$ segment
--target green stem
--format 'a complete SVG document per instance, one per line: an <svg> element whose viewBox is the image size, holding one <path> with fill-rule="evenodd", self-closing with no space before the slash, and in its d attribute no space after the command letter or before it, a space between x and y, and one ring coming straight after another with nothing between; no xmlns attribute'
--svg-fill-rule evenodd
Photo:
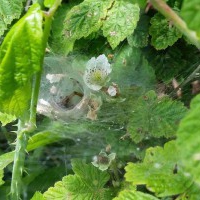
<svg viewBox="0 0 200 200"><path fill-rule="evenodd" d="M20 195L21 191L22 183L21 179L23 171L24 165L25 156L26 148L28 140L28 136L26 131L24 130L24 126L25 124L20 120L19 119L18 126L18 134L16 144L14 159L14 162L12 175L11 190L11 194L12 200L16 200L20 199Z"/></svg>
<svg viewBox="0 0 200 200"><path fill-rule="evenodd" d="M35 130L36 126L36 109L39 92L41 75L41 72L38 72L35 77L35 80L33 86L32 93L32 97L30 107L30 117L28 123L21 120L20 121L19 119L17 136L15 153L14 157L14 161L12 177L11 188L11 192L12 200L16 200L20 199L20 195L22 187L22 182L21 180L24 166L24 162L26 153L27 142L28 143L29 134Z"/></svg>
<svg viewBox="0 0 200 200"><path fill-rule="evenodd" d="M34 130L36 126L36 119L37 109L37 105L39 93L40 87L40 83L42 72L42 70L35 75L35 80L32 94L31 98L30 113L30 120L29 118L30 125L33 129Z"/></svg>
<svg viewBox="0 0 200 200"><path fill-rule="evenodd" d="M28 122L23 121L19 119L18 127L16 143L15 153L14 158L14 162L12 175L11 190L11 194L12 200L19 200L20 198L21 191L22 187L22 175L24 167L24 164L26 152L27 143L28 143L29 134L35 130L36 126L36 114L37 110L36 110L39 93L41 76L42 72L42 68L40 72L39 72L35 75L35 79L33 84L31 100L30 109L30 113ZM43 59L45 54L45 50L50 33L53 16L58 7L61 3L61 0L56 0L54 4L49 10L46 16L45 17L45 21L43 39ZM42 59L41 66L43 66L43 61Z"/></svg>
<svg viewBox="0 0 200 200"><path fill-rule="evenodd" d="M149 0L150 2L154 7L155 8L167 18L171 21L173 22L173 23L179 30L183 34L189 39L191 43L195 45L199 50L200 48L200 41L196 34L197 33L193 31L188 28L186 23L178 16L176 12L171 9L163 0Z"/></svg>

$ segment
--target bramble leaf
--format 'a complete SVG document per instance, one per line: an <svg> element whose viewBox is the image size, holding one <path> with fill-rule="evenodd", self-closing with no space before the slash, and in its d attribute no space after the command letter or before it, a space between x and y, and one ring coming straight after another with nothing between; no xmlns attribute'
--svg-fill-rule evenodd
<svg viewBox="0 0 200 200"><path fill-rule="evenodd" d="M155 76L153 68L148 64L147 60L143 57L141 52L140 49L134 48L136 47L131 47L128 45L123 45L125 46L121 47L119 51L117 51L116 59L114 60L113 69L111 76L111 80L114 82L118 83L121 87L129 85L133 85L142 87L146 89L151 89L154 87L155 81Z"/></svg>
<svg viewBox="0 0 200 200"><path fill-rule="evenodd" d="M17 119L16 118L15 116L3 113L0 112L0 121L2 124L2 126L4 126L9 123Z"/></svg>
<svg viewBox="0 0 200 200"><path fill-rule="evenodd" d="M158 13L153 17L152 17L150 21L151 25L149 29L149 33L152 37L151 40L151 44L158 50L165 49L169 46L172 46L178 39L182 37L182 35L180 31L174 26L171 24L170 24L169 20L168 20L159 13Z"/></svg>
<svg viewBox="0 0 200 200"><path fill-rule="evenodd" d="M2 170L0 170L0 186L4 184L4 181L2 179L4 175L4 171Z"/></svg>
<svg viewBox="0 0 200 200"><path fill-rule="evenodd" d="M200 140L199 136L200 132L200 124L199 122L200 118L199 114L200 104L200 95L197 95L192 101L190 106L190 110L188 114L186 116L181 122L177 133L177 142L180 149L180 158L182 158L182 162L187 171L190 175L194 176L195 181L199 184L200 182L200 176L199 178L200 168Z"/></svg>
<svg viewBox="0 0 200 200"><path fill-rule="evenodd" d="M81 161L72 161L72 166L73 170L75 173L75 175L71 175L65 176L62 180L62 181L57 182L54 187L48 188L50 189L43 194L43 195L46 199L50 200L59 199L65 199L69 198L72 200L93 199L100 200L104 200L111 199L109 190L104 188L104 186L109 179L109 176L107 172L103 172L99 170L95 167L90 164L90 165L86 164Z"/></svg>
<svg viewBox="0 0 200 200"><path fill-rule="evenodd" d="M115 2L111 9L108 11L106 20L104 21L102 29L103 30L103 34L106 38L107 36L108 41L113 49L115 49L119 43L125 39L125 38L133 33L137 25L137 23L139 19L139 15L140 9L138 5L139 4L135 4L130 1L117 0L119 1L115 1Z"/></svg>
<svg viewBox="0 0 200 200"><path fill-rule="evenodd" d="M135 108L130 117L127 129L128 133L130 134L133 141L137 143L141 142L144 139L149 139L149 137L153 137L157 138L162 137L170 138L175 136L176 131L178 127L178 123L183 117L186 113L187 109L183 105L181 102L176 101L172 101L169 97L165 96L161 98L157 97L156 93L154 91L150 91L138 99L135 103Z"/></svg>
<svg viewBox="0 0 200 200"><path fill-rule="evenodd" d="M43 34L42 25L43 18L42 13L38 4L34 4L30 9L27 14L18 21L11 29L5 38L1 46L0 51L0 96L1 112L13 115L17 117L21 117L28 108L30 99L31 91L31 83L32 77L36 72L40 71L41 66L41 62L43 51L43 43L42 38Z"/></svg>
<svg viewBox="0 0 200 200"><path fill-rule="evenodd" d="M187 43L182 43L180 47L180 44L174 45L171 47L169 47L165 50L156 51L154 48L150 48L146 53L147 53L147 58L149 62L154 69L155 69L155 73L158 80L162 80L166 83L170 83L174 77L175 78L176 78L178 82L183 80L190 74L195 70L198 64L199 56L199 52L197 48L191 45L185 44Z"/></svg>
<svg viewBox="0 0 200 200"><path fill-rule="evenodd" d="M131 190L133 191L128 190L124 190L119 193L118 197L116 197L112 200L158 200L157 198L151 195L147 194L137 191Z"/></svg>
<svg viewBox="0 0 200 200"><path fill-rule="evenodd" d="M137 3L141 8L145 8L146 4L147 4L147 0L132 0L133 3Z"/></svg>
<svg viewBox="0 0 200 200"><path fill-rule="evenodd" d="M64 30L63 32L66 37L70 40L75 40L80 39L80 38L89 36L90 34L99 30L102 25L102 20L106 18L107 11L111 6L113 2L113 0L100 0L102 1L96 0L85 0L85 1L76 6L73 7L67 14L64 24Z"/></svg>
<svg viewBox="0 0 200 200"><path fill-rule="evenodd" d="M181 15L187 24L188 27L193 30L197 32L198 35L200 35L200 5L200 1L198 0L184 0L183 3L181 10Z"/></svg>
<svg viewBox="0 0 200 200"><path fill-rule="evenodd" d="M148 45L149 31L149 24L150 18L146 15L141 15L140 19L135 30L133 34L127 37L128 42L130 46L139 47L144 47Z"/></svg>
<svg viewBox="0 0 200 200"><path fill-rule="evenodd" d="M54 19L52 23L52 29L51 42L50 44L53 51L53 52L60 53L66 55L71 51L73 50L73 48L75 40L71 40L63 35L63 24L66 16L73 4L64 4L59 7L54 16Z"/></svg>
<svg viewBox="0 0 200 200"><path fill-rule="evenodd" d="M179 167L179 153L176 147L175 141L171 141L165 144L164 148L160 147L156 147L147 149L145 157L143 163L128 163L128 167L125 167L126 172L125 177L127 181L137 185L145 184L148 190L155 193L157 197L162 197L174 195L183 193L186 189L190 187L192 183L192 179L188 178L182 171Z"/></svg>
<svg viewBox="0 0 200 200"><path fill-rule="evenodd" d="M23 6L24 8L23 3L26 1L24 0L14 0L10 1L6 0L1 0L0 9L0 35L1 37L4 33L4 32L14 19L18 19L20 16L22 12Z"/></svg>
<svg viewBox="0 0 200 200"><path fill-rule="evenodd" d="M36 192L32 198L30 199L33 200L46 200L40 192Z"/></svg>

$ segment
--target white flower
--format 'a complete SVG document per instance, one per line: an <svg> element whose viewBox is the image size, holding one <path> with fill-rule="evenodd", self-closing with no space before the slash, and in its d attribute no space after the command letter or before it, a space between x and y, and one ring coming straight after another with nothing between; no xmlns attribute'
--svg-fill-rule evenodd
<svg viewBox="0 0 200 200"><path fill-rule="evenodd" d="M102 150L99 154L98 156L93 157L93 161L92 164L96 167L100 169L102 171L104 171L108 169L111 164L114 159L115 161L116 155L116 153L112 153L108 154L104 151Z"/></svg>
<svg viewBox="0 0 200 200"><path fill-rule="evenodd" d="M107 57L104 54L99 56L95 59L95 57L91 58L87 63L85 72L83 78L86 85L91 89L97 91L101 89L108 80L108 76L111 72L112 70L111 66L108 62L108 61Z"/></svg>

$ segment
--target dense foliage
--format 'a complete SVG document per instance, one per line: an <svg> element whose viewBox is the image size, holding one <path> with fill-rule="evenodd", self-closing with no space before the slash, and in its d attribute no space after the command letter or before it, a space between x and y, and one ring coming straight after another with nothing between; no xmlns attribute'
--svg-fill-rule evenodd
<svg viewBox="0 0 200 200"><path fill-rule="evenodd" d="M199 59L200 37L200 4L198 0L65 0L13 0L9 1L3 0L0 4L0 120L1 124L0 135L0 191L0 199L47 200L112 200L200 200L200 175L200 119L199 115L200 103Z"/></svg>

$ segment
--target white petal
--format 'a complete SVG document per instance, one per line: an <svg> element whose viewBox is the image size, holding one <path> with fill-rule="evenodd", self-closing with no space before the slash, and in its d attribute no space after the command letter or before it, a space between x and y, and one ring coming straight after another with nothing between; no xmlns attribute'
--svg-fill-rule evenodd
<svg viewBox="0 0 200 200"><path fill-rule="evenodd" d="M89 70L94 69L92 68L96 67L96 61L95 57L93 57L87 62L86 67L86 69Z"/></svg>
<svg viewBox="0 0 200 200"><path fill-rule="evenodd" d="M116 88L112 86L109 86L108 90L107 91L110 96L116 96L117 92Z"/></svg>
<svg viewBox="0 0 200 200"><path fill-rule="evenodd" d="M98 56L96 60L96 65L97 69L101 69L105 71L107 74L111 73L112 69L111 66L108 61L107 57L103 54L103 55Z"/></svg>

